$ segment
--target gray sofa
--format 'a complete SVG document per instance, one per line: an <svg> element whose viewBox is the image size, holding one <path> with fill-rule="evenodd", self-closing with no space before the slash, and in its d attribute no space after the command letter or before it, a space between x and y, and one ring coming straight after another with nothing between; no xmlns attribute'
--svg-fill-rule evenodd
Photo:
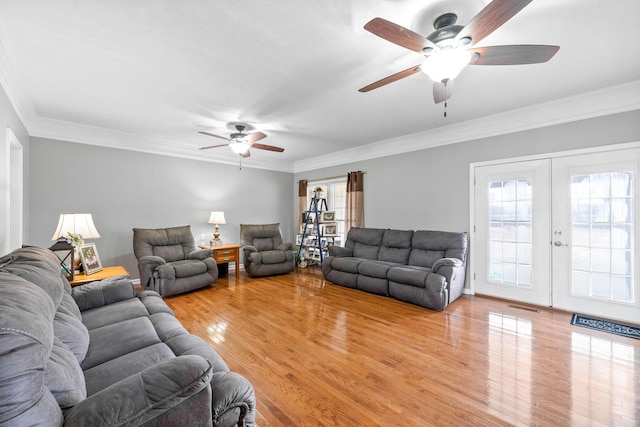
<svg viewBox="0 0 640 427"><path fill-rule="evenodd" d="M0 258L0 425L5 426L211 426L255 425L255 397L252 385L243 377L230 371L219 355L203 340L187 332L158 294L152 291L143 291L136 295L131 280L123 277L72 287L60 273L60 263L52 251L27 246Z"/></svg>
<svg viewBox="0 0 640 427"><path fill-rule="evenodd" d="M322 264L322 272L326 280L336 284L394 298L435 310L440 311L461 295L464 286L468 238L466 231L460 233L437 231L428 231L398 230L354 227L349 230L344 247L334 246L329 248L329 256L325 258Z"/></svg>

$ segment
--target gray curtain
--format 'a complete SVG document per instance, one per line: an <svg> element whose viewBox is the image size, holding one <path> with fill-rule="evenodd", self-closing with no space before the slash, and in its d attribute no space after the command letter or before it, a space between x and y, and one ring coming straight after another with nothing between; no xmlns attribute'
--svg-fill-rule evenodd
<svg viewBox="0 0 640 427"><path fill-rule="evenodd" d="M364 227L364 195L363 178L364 172L360 171L357 171L348 173L347 178L347 183L346 194L347 198L346 203L345 228L345 237L351 227Z"/></svg>

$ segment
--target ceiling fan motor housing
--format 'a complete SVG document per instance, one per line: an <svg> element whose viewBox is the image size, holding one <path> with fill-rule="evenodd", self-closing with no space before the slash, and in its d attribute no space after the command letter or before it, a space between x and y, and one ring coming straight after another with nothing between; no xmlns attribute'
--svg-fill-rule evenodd
<svg viewBox="0 0 640 427"><path fill-rule="evenodd" d="M446 13L435 19L434 24L435 31L428 35L426 38L433 43L441 47L450 47L450 41L465 27L461 25L455 25L457 21L457 15L453 13Z"/></svg>

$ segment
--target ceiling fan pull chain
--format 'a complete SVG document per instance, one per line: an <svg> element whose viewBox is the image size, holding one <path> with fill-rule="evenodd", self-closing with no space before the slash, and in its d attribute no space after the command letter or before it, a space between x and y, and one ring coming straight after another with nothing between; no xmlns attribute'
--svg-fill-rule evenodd
<svg viewBox="0 0 640 427"><path fill-rule="evenodd" d="M447 115L447 99L445 99L444 106L444 116L446 119ZM447 90L447 86L449 79L445 79L443 82L445 87L445 98L446 96Z"/></svg>

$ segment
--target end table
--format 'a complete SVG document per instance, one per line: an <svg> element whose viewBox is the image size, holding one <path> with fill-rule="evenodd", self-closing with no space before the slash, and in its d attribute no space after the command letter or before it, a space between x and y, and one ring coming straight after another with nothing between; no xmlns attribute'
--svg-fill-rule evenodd
<svg viewBox="0 0 640 427"><path fill-rule="evenodd" d="M74 279L69 283L73 286L79 285L118 276L128 276L129 274L127 270L122 266L114 266L110 267L106 267L99 271L95 273L88 275L82 273L74 275Z"/></svg>
<svg viewBox="0 0 640 427"><path fill-rule="evenodd" d="M234 261L235 265L236 277L238 277L238 272L240 264L240 249L242 245L238 244L222 244L218 245L201 245L200 248L205 249L212 249L212 256L218 265L220 276L226 276L228 272L229 263Z"/></svg>

